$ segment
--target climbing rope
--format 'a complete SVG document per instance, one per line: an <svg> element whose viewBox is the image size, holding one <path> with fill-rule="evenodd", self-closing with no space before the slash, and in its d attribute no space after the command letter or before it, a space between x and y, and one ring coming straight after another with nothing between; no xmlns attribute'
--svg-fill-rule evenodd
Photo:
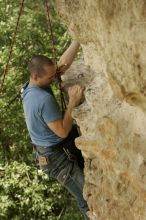
<svg viewBox="0 0 146 220"><path fill-rule="evenodd" d="M51 20L50 11L50 7L48 1L49 0L45 0L45 8L47 17L48 29L50 32L50 38L52 46L52 51L54 60L57 66L57 64L57 59L55 47L55 43L54 38L52 25ZM58 78L58 83L60 92L60 96L61 104L62 113L64 112L66 108L66 104L62 88L61 83L62 82L61 77L61 72L58 67L57 67L56 76L57 80Z"/></svg>
<svg viewBox="0 0 146 220"><path fill-rule="evenodd" d="M48 1L49 0L45 0L45 6L46 14L47 18L48 30L50 30L50 36L52 44L52 50L53 58L55 62L56 63L57 63L57 59L55 47L55 43L53 34L53 30L51 21L50 12L50 7Z"/></svg>
<svg viewBox="0 0 146 220"><path fill-rule="evenodd" d="M3 87L6 75L8 73L9 65L12 55L14 43L15 43L17 33L20 20L24 6L24 1L26 0L22 0L20 5L20 9L19 9L17 21L14 33L13 32L12 42L10 47L8 59L3 73L3 77L1 85L0 92L1 94L3 91ZM55 43L53 34L53 30L50 15L50 7L48 1L49 0L45 0L45 7L47 18L48 28L50 31L50 41L51 39L52 50L53 58L56 64L57 65L57 59L55 47ZM61 83L62 82L61 77L61 72L58 67L57 67L56 76L56 77L58 80L58 82L60 93L61 106L62 112L64 112L66 108L66 104L62 88ZM20 93L19 93L11 100L10 101L7 106L11 104L18 98L19 98Z"/></svg>
<svg viewBox="0 0 146 220"><path fill-rule="evenodd" d="M20 5L20 9L19 9L17 21L14 33L13 33L11 46L10 47L8 59L3 73L3 75L2 73L3 77L0 90L0 95L3 91L3 87L6 75L8 73L9 63L11 59L13 50L13 48L16 38L17 33L20 20L20 16L21 17L24 5L24 1L26 0L22 0Z"/></svg>

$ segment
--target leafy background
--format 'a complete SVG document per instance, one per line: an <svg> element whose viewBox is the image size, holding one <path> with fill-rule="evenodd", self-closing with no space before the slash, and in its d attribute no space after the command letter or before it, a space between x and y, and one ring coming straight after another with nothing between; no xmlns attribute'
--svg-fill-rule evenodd
<svg viewBox="0 0 146 220"><path fill-rule="evenodd" d="M23 13L21 17L18 31L8 72L5 79L3 93L0 98L0 220L39 220L43 219L56 220L60 219L65 220L78 220L82 219L74 200L69 194L58 182L42 173L38 168L32 153L32 147L24 119L21 102L18 98L10 104L11 100L15 99L21 87L28 78L27 65L29 59L36 54L43 54L53 59L52 49L44 6L44 1L40 0L35 1L31 0L25 0ZM0 0L0 80L2 83L3 73L8 57L13 34L15 27L20 5L20 1L16 0ZM67 29L60 21L55 11L55 2L52 0L50 1L50 10L54 35L55 46L58 58L68 46L70 43L70 39L67 33Z"/></svg>

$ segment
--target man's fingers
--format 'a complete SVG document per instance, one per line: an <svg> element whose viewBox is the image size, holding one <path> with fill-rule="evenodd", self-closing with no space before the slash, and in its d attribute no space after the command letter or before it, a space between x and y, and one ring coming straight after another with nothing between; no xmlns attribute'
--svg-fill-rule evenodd
<svg viewBox="0 0 146 220"><path fill-rule="evenodd" d="M84 88L83 87L79 87L78 90L79 93L82 94L84 90Z"/></svg>
<svg viewBox="0 0 146 220"><path fill-rule="evenodd" d="M81 85L75 84L77 85L74 85L68 88L70 89L67 90L73 89L71 90L78 89L84 89L84 87L79 86Z"/></svg>
<svg viewBox="0 0 146 220"><path fill-rule="evenodd" d="M75 85L71 87L69 87L68 92L69 96L74 96L75 97L82 96L84 88L85 87L81 87L80 85Z"/></svg>

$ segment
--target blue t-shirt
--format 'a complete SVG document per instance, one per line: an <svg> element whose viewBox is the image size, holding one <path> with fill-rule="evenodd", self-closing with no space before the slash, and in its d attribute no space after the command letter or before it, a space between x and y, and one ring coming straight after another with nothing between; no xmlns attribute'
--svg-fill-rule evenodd
<svg viewBox="0 0 146 220"><path fill-rule="evenodd" d="M63 139L55 134L48 126L48 123L56 120L62 118L62 114L60 110L59 106L54 97L51 90L50 91L49 93L45 90L37 86L27 86L21 93L22 100L24 111L25 118L28 130L33 144L46 147L47 146L52 146L62 141Z"/></svg>

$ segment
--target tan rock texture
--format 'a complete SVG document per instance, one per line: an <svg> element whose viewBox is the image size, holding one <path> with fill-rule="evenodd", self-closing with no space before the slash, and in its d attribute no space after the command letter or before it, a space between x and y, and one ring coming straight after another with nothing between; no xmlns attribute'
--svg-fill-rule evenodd
<svg viewBox="0 0 146 220"><path fill-rule="evenodd" d="M85 160L85 180L84 195L89 204L91 220L146 220L146 0L113 0L109 1L105 0L56 0L58 12L61 18L68 26L72 37L78 39L82 44L84 60L76 61L68 71L64 77L64 81L78 82L85 86L85 100L74 112L74 116L81 129L82 136L76 139L76 146L81 149Z"/></svg>

